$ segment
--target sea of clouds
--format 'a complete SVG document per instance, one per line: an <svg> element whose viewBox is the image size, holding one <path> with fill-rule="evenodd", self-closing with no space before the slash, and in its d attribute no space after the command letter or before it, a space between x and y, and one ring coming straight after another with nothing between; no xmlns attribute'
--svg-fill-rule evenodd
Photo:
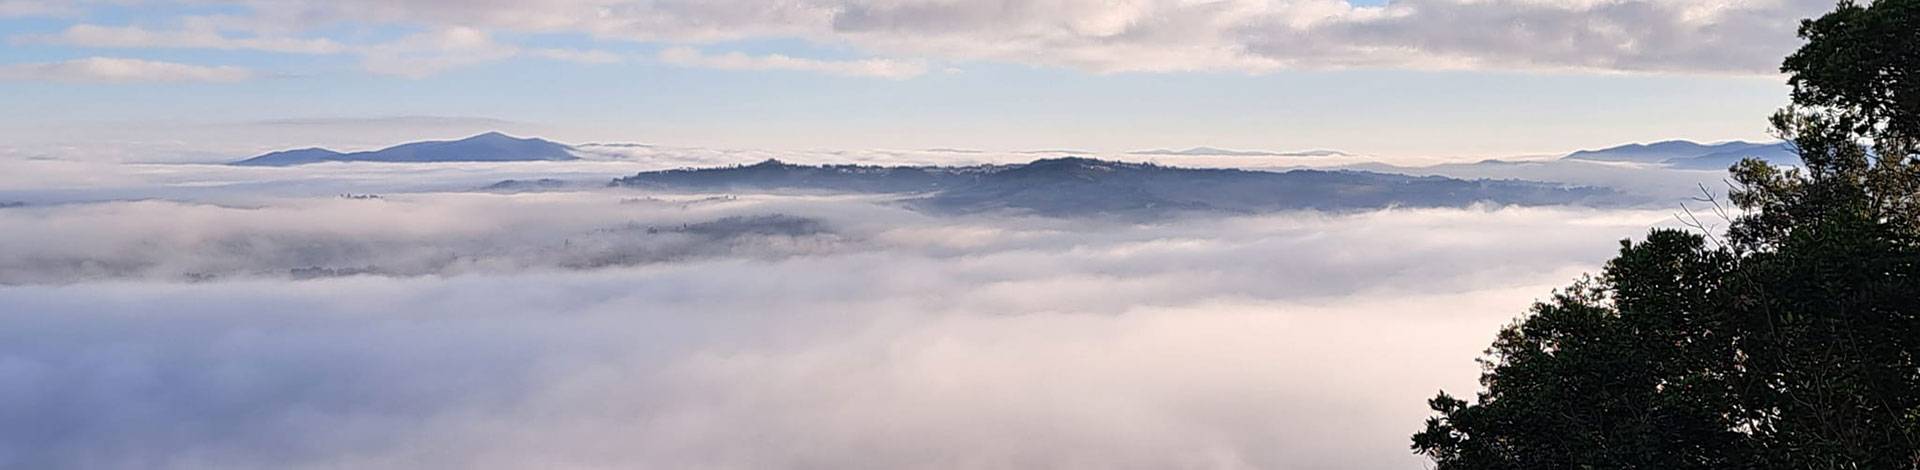
<svg viewBox="0 0 1920 470"><path fill-rule="evenodd" d="M554 176L596 183L636 169L621 161L433 166L332 164L296 169L250 169L189 165L68 166L61 161L14 161L39 177L9 174L6 196L31 203L0 212L0 468L1406 468L1421 465L1406 449L1435 390L1472 391L1480 354L1499 327L1611 256L1619 241L1672 221L1671 208L1496 207L1188 217L1142 222L997 214L943 217L913 212L884 197L807 194L663 194L590 186L524 194L471 191L492 180Z"/></svg>

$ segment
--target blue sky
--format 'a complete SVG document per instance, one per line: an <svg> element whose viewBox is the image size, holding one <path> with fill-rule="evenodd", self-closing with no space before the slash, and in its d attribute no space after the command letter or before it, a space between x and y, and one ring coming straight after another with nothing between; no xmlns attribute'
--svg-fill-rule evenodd
<svg viewBox="0 0 1920 470"><path fill-rule="evenodd" d="M1784 79L1771 70L1794 45L1792 19L1819 13L1822 1L1713 2L1626 0L1634 9L1583 0L1257 1L1214 2L1065 0L1010 2L811 0L802 2L565 0L454 2L449 0L337 1L266 0L206 3L0 0L0 108L0 133L12 141L44 144L114 138L233 142L247 148L362 142L353 125L277 137L254 127L261 122L391 123L394 117L430 117L449 124L409 130L425 139L497 127L577 142L616 140L687 145L774 148L1070 148L1117 151L1156 147L1329 148L1385 156L1530 154L1659 139L1764 139L1764 116L1785 101Z"/></svg>

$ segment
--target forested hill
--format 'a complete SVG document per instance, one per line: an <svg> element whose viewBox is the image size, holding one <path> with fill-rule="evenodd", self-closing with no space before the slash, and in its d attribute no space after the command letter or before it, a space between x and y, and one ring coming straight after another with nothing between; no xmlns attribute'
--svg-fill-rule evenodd
<svg viewBox="0 0 1920 470"><path fill-rule="evenodd" d="M915 208L944 213L968 213L1006 210L1052 216L1103 215L1157 215L1191 211L1248 213L1293 210L1354 210L1390 207L1455 207L1483 203L1503 205L1628 204L1627 197L1609 189L1511 180L1465 180L1434 176L1420 177L1372 172L1299 170L1283 172L1186 168L1072 157L1037 160L1026 164L951 167L921 166L797 165L771 160L752 165L646 172L612 181L615 186L684 191L806 191L856 193L904 193Z"/></svg>

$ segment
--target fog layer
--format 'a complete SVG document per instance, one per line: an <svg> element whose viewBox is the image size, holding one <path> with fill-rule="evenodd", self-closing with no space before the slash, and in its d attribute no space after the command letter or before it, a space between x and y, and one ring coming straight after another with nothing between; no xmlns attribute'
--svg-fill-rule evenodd
<svg viewBox="0 0 1920 470"><path fill-rule="evenodd" d="M1204 218L1149 224L1011 217L931 217L861 198L769 196L674 199L600 192L509 195L422 193L376 199L263 199L245 206L150 201L0 209L0 276L0 358L0 468L1410 468L1420 464L1405 448L1435 388L1471 389L1476 357L1499 325L1606 258L1616 242L1669 218L1669 213L1565 208L1470 208ZM357 268L377 268L296 276L298 267Z"/></svg>

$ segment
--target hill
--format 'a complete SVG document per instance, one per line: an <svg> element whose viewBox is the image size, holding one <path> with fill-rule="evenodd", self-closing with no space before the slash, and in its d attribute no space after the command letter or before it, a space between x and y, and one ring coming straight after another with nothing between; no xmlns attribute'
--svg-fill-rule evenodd
<svg viewBox="0 0 1920 470"><path fill-rule="evenodd" d="M406 163L435 162L561 161L578 159L570 146L536 138L516 138L497 132L490 132L459 140L414 142L372 151L345 153L319 148L278 151L231 163L243 166L289 166L323 162L383 162Z"/></svg>
<svg viewBox="0 0 1920 470"><path fill-rule="evenodd" d="M1563 159L1614 162L1627 162L1657 164L1686 169L1724 169L1744 158L1755 157L1777 164L1797 165L1799 160L1784 143L1761 143L1736 141L1713 144L1704 144L1683 140L1674 140L1645 144L1630 144L1595 150L1582 150L1566 155Z"/></svg>
<svg viewBox="0 0 1920 470"><path fill-rule="evenodd" d="M1070 157L1037 160L1027 164L954 167L922 166L883 167L848 165L794 165L771 160L754 165L645 172L612 181L613 186L702 192L791 190L867 193L902 193L907 203L918 209L943 213L1024 212L1050 216L1113 215L1163 215L1182 211L1251 213L1290 210L1352 210L1391 207L1458 207L1479 203L1533 205L1622 202L1622 196L1608 189L1510 180L1465 180L1434 176L1420 177L1360 171L1297 170L1284 172L1186 168Z"/></svg>

